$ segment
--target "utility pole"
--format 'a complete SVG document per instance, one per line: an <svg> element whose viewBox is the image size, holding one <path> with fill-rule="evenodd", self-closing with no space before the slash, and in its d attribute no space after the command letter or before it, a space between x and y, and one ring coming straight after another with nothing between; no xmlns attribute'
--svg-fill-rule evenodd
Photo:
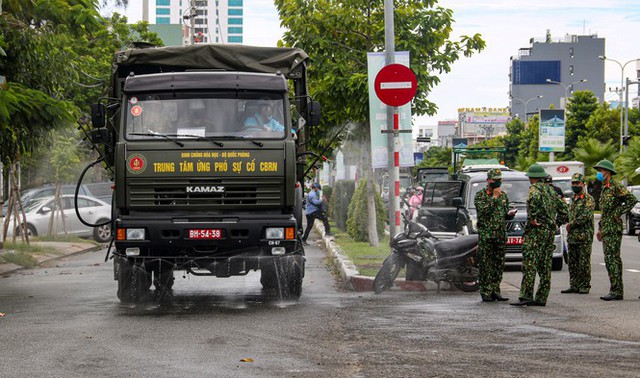
<svg viewBox="0 0 640 378"><path fill-rule="evenodd" d="M196 0L191 0L190 3L190 35L190 45L194 45L195 43L195 29L197 12L196 9Z"/></svg>

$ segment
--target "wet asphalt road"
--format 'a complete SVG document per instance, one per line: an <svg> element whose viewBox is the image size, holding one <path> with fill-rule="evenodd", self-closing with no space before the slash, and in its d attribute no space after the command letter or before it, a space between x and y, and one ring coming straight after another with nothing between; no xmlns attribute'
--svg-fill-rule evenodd
<svg viewBox="0 0 640 378"><path fill-rule="evenodd" d="M324 252L312 246L307 252L308 259L302 299L297 303L280 303L272 293L262 293L257 273L225 279L176 276L175 303L167 308L154 305L123 306L116 299L111 263L103 263L104 251L71 257L43 267L0 278L0 312L7 314L0 319L0 376L109 376L308 377L523 376L640 376L640 325L637 315L640 304L640 280L632 271L624 273L628 294L625 301L606 304L597 298L606 291L606 273L600 264L602 251L594 251L594 280L592 294L585 296L558 294L567 282L566 271L554 272L551 297L546 308L516 308L504 303L481 303L476 293L469 294L451 290L416 293L393 290L380 294L344 292L328 267ZM625 236L624 244L626 268L640 271L637 240ZM515 299L521 272L505 272L503 292Z"/></svg>

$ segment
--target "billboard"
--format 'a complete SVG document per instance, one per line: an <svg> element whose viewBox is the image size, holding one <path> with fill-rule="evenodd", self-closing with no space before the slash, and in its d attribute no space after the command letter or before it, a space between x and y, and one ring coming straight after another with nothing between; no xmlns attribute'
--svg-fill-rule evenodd
<svg viewBox="0 0 640 378"><path fill-rule="evenodd" d="M539 151L546 152L564 152L565 148L565 113L564 109L541 109L539 112L540 125L539 126Z"/></svg>
<svg viewBox="0 0 640 378"><path fill-rule="evenodd" d="M375 93L374 82L378 73L385 65L385 53L367 53L368 72L369 108L371 139L371 146L372 164L373 168L388 168L388 160L387 134L380 131L387 129L387 106L380 101ZM400 133L398 138L399 140L400 161L399 162L401 167L410 167L414 165L414 161L412 137L411 133ZM399 129L411 130L411 102L398 108ZM404 65L408 67L410 64L408 51L395 52L395 63Z"/></svg>

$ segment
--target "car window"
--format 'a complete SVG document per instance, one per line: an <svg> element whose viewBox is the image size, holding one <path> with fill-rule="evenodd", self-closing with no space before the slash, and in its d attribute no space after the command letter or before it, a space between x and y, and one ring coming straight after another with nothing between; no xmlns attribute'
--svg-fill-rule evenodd
<svg viewBox="0 0 640 378"><path fill-rule="evenodd" d="M78 208L95 207L101 206L101 204L95 201L87 199L81 198L79 198L78 201Z"/></svg>
<svg viewBox="0 0 640 378"><path fill-rule="evenodd" d="M424 188L423 201L422 205L429 207L449 207L453 206L453 198L459 197L460 195L461 182L428 182Z"/></svg>
<svg viewBox="0 0 640 378"><path fill-rule="evenodd" d="M511 203L518 203L525 204L528 198L530 183L527 179L520 179L516 180L503 178L501 190L506 193ZM475 208L474 200L477 192L486 187L486 181L478 181L470 184L469 195L467 198L469 199L467 207L472 209Z"/></svg>

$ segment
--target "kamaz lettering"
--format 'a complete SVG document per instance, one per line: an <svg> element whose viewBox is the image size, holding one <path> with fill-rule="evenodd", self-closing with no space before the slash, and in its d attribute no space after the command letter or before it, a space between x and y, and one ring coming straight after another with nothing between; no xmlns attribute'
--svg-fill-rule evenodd
<svg viewBox="0 0 640 378"><path fill-rule="evenodd" d="M186 188L186 192L189 193L223 193L225 189L223 186L189 186L187 187Z"/></svg>

